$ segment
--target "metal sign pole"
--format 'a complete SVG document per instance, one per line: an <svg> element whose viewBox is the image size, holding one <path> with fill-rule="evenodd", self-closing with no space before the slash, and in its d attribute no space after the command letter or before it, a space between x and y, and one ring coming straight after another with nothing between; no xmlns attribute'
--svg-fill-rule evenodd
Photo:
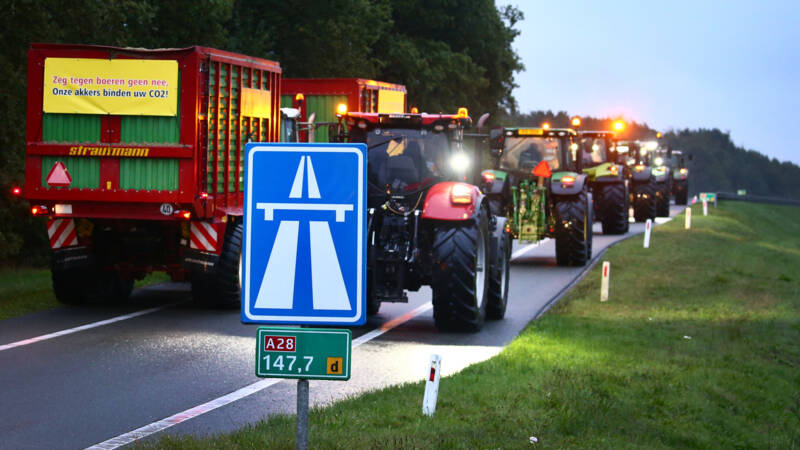
<svg viewBox="0 0 800 450"><path fill-rule="evenodd" d="M297 383L297 441L296 446L297 450L308 450L308 428L309 406L309 381L306 379L299 379Z"/></svg>

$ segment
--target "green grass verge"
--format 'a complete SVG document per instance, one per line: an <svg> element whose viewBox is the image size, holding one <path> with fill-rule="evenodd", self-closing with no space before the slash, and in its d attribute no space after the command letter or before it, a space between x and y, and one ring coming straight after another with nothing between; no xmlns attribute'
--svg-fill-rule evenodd
<svg viewBox="0 0 800 450"><path fill-rule="evenodd" d="M49 269L33 268L2 268L0 272L0 320L19 316L28 313L50 309L60 306L60 304L56 299L52 287L51 275ZM168 281L169 277L164 273L156 272L135 283L135 288L161 282Z"/></svg>
<svg viewBox="0 0 800 450"><path fill-rule="evenodd" d="M422 382L372 392L310 413L311 448L530 448L530 436L538 437L540 447L617 448L800 448L800 208L725 202L704 218L700 207L694 207L693 228L684 231L684 216L654 229L650 249L643 249L640 235L611 248L602 259L611 261L611 293L608 303L599 303L600 271L599 265L545 316L532 323L498 356L442 380L435 418L424 418L421 413ZM231 434L206 439L165 437L151 445L168 448L293 448L295 444L295 417L279 416Z"/></svg>

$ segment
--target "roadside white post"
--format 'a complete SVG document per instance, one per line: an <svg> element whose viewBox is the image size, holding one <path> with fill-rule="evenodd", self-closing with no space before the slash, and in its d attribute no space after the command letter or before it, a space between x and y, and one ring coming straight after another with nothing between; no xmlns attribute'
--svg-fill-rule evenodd
<svg viewBox="0 0 800 450"><path fill-rule="evenodd" d="M643 247L645 248L649 248L650 241L650 237L652 225L652 221L651 219L647 219L645 223L645 227L644 240Z"/></svg>
<svg viewBox="0 0 800 450"><path fill-rule="evenodd" d="M706 216L708 215L708 203L705 199L703 202L703 215Z"/></svg>
<svg viewBox="0 0 800 450"><path fill-rule="evenodd" d="M692 213L691 207L687 207L685 211L685 229L687 229L687 230L691 228L691 211Z"/></svg>
<svg viewBox="0 0 800 450"><path fill-rule="evenodd" d="M610 262L604 260L602 267L601 290L601 297L599 301L604 302L608 300L609 289L610 267Z"/></svg>
<svg viewBox="0 0 800 450"><path fill-rule="evenodd" d="M426 381L422 410L424 415L431 417L435 413L440 378L441 360L440 356L436 354L431 354L429 375Z"/></svg>

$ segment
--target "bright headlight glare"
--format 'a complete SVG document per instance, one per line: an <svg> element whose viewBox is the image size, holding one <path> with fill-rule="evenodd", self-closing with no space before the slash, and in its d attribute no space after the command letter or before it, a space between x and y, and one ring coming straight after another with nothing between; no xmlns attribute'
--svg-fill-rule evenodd
<svg viewBox="0 0 800 450"><path fill-rule="evenodd" d="M451 167L454 171L461 172L465 171L470 165L470 160L467 155L462 152L459 152L452 155L449 162Z"/></svg>

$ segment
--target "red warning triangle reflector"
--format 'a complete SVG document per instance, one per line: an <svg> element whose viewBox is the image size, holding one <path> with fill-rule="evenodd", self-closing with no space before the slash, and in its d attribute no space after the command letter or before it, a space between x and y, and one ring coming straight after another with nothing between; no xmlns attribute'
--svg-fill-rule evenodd
<svg viewBox="0 0 800 450"><path fill-rule="evenodd" d="M72 179L67 170L63 162L56 161L47 176L46 181L47 184L52 187L61 187L71 185Z"/></svg>
<svg viewBox="0 0 800 450"><path fill-rule="evenodd" d="M543 160L533 169L533 176L539 176L547 178L551 177L552 173L547 162Z"/></svg>

